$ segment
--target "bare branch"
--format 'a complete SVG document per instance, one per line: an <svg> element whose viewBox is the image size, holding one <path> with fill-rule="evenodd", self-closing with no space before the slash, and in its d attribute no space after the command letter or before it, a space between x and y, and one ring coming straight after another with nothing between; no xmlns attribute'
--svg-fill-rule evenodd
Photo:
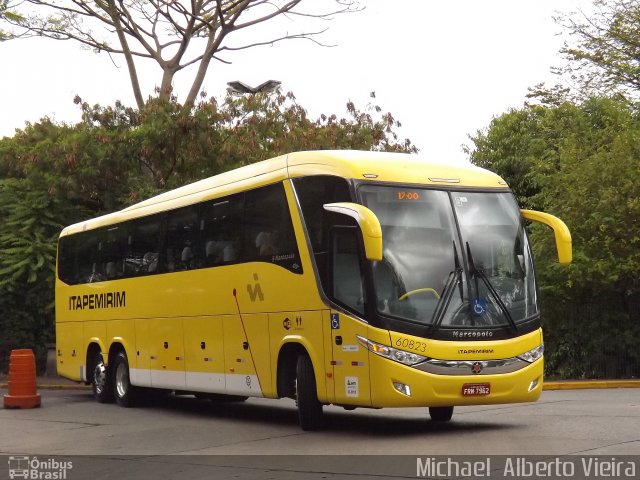
<svg viewBox="0 0 640 480"><path fill-rule="evenodd" d="M161 98L170 98L174 75L189 66L199 65L184 105L193 105L212 61L230 63L219 56L219 52L244 50L255 47L274 44L285 40L306 39L322 46L328 46L317 39L328 29L314 29L304 32L289 33L275 32L268 38L258 39L242 45L228 44L228 36L234 32L247 29L256 25L270 23L278 17L294 19L301 17L310 19L327 20L338 14L362 10L355 0L334 0L336 7L316 12L299 10L302 3L311 5L311 0L96 0L89 2L82 0L17 0L19 7L13 20L2 18L16 30L11 35L37 36L60 40L71 40L96 51L125 57L133 91L139 106L144 104L137 77L135 59L142 58L154 60L163 71L159 94ZM8 0L0 0L0 5L6 5ZM192 41L203 38L204 43Z"/></svg>
<svg viewBox="0 0 640 480"><path fill-rule="evenodd" d="M583 11L562 15L553 19L568 31L572 41L567 43L561 51L568 61L568 65L555 70L577 80L578 87L586 93L618 93L624 96L640 97L640 29L640 5L637 0L595 0L595 10L588 14Z"/></svg>
<svg viewBox="0 0 640 480"><path fill-rule="evenodd" d="M318 35L323 33L328 30L326 29L320 31L300 34L287 35L277 38L262 42L256 42L249 44L237 47L233 47L227 46L219 48L219 51L237 51L244 50L258 46L271 46L276 43L281 41L295 39L303 39L308 40L320 46L327 47L331 47L331 45L327 45L320 42L314 38L312 38L312 35Z"/></svg>

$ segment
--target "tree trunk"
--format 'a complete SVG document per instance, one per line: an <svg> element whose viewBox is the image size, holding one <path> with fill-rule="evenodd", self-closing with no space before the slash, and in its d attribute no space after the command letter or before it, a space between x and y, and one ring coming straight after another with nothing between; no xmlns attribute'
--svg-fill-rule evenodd
<svg viewBox="0 0 640 480"><path fill-rule="evenodd" d="M109 2L109 8L108 12L111 18L124 54L136 103L139 109L143 107L145 103L143 99L134 59L121 24L118 12L113 1Z"/></svg>
<svg viewBox="0 0 640 480"><path fill-rule="evenodd" d="M166 66L163 70L163 74L162 81L159 92L159 98L162 100L170 100L173 88L172 85L173 79L176 71Z"/></svg>

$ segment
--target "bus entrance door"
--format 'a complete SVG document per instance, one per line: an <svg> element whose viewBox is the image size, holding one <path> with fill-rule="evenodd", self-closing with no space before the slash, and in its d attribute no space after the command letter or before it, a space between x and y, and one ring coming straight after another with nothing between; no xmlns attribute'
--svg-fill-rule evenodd
<svg viewBox="0 0 640 480"><path fill-rule="evenodd" d="M332 349L332 359L335 394L335 404L356 405L366 406L371 405L368 355L368 351L357 342L357 334L366 337L366 326L361 324L341 313L331 312Z"/></svg>

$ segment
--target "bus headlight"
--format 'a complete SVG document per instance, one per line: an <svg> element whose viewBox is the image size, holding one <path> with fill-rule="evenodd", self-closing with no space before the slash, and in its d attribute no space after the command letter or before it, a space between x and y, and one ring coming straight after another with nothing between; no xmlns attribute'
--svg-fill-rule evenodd
<svg viewBox="0 0 640 480"><path fill-rule="evenodd" d="M521 359L530 363L532 363L536 361L542 357L544 352L544 344L542 344L537 347L533 349L518 356Z"/></svg>
<svg viewBox="0 0 640 480"><path fill-rule="evenodd" d="M397 349L393 347L377 343L363 337L357 335L358 342L370 351L376 354L409 366L412 366L425 361L429 358L415 353Z"/></svg>

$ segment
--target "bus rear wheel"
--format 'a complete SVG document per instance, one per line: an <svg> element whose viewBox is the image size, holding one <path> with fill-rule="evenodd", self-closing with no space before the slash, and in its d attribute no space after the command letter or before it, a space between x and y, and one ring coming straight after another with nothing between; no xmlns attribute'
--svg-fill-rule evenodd
<svg viewBox="0 0 640 480"><path fill-rule="evenodd" d="M318 399L317 394L315 376L311 360L308 355L304 354L298 356L296 367L296 400L298 411L299 422L302 429L306 431L311 431L319 429L322 425L322 405Z"/></svg>
<svg viewBox="0 0 640 480"><path fill-rule="evenodd" d="M92 376L91 381L94 398L100 403L112 403L114 400L111 370L104 364L104 360L102 354L98 352L95 356L93 362Z"/></svg>
<svg viewBox="0 0 640 480"><path fill-rule="evenodd" d="M448 406L446 407L429 407L429 413L432 421L441 422L445 422L451 420L454 409L454 406Z"/></svg>
<svg viewBox="0 0 640 480"><path fill-rule="evenodd" d="M115 357L113 364L113 393L117 404L123 407L132 407L136 405L138 398L138 389L130 384L130 371L127 357L125 352L121 351Z"/></svg>

